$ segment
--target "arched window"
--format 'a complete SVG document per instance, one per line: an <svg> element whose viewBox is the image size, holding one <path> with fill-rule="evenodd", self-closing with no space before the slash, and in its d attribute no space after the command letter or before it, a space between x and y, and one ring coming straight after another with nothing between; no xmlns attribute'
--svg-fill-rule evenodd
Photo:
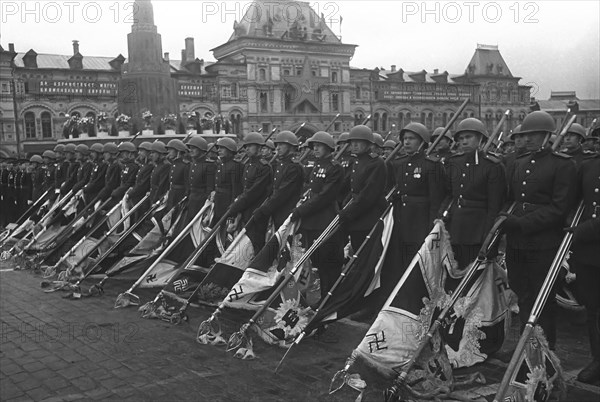
<svg viewBox="0 0 600 402"><path fill-rule="evenodd" d="M33 112L26 112L24 116L25 137L28 138L36 138L36 133L35 116Z"/></svg>
<svg viewBox="0 0 600 402"><path fill-rule="evenodd" d="M373 117L373 131L375 132L379 131L379 113L375 113Z"/></svg>
<svg viewBox="0 0 600 402"><path fill-rule="evenodd" d="M91 111L86 114L87 119L88 118L92 120L91 121L87 128L88 135L93 136L97 135L96 134L95 130L96 126L96 116L94 112Z"/></svg>
<svg viewBox="0 0 600 402"><path fill-rule="evenodd" d="M241 118L241 114L237 113L233 113L235 114L231 114L229 119L231 123L231 125L229 133L240 134L241 132L241 123L242 125Z"/></svg>
<svg viewBox="0 0 600 402"><path fill-rule="evenodd" d="M405 116L403 112L399 112L401 113L398 113L398 129L401 130L405 125Z"/></svg>
<svg viewBox="0 0 600 402"><path fill-rule="evenodd" d="M335 112L339 111L339 96L337 93L333 93L331 96L331 103L332 111L336 111Z"/></svg>
<svg viewBox="0 0 600 402"><path fill-rule="evenodd" d="M360 99L361 97L361 88L360 86L356 86L355 91L356 89L356 93L355 95L356 99Z"/></svg>
<svg viewBox="0 0 600 402"><path fill-rule="evenodd" d="M363 124L362 123L364 119L364 114L360 113L355 113L355 119L354 123L355 127L357 125Z"/></svg>
<svg viewBox="0 0 600 402"><path fill-rule="evenodd" d="M383 113L382 115L381 122L381 131L385 131L389 130L387 128L388 125L387 122L388 118L388 114L387 113Z"/></svg>
<svg viewBox="0 0 600 402"><path fill-rule="evenodd" d="M262 81L266 81L266 70L264 68L260 68L262 69L259 69L259 80Z"/></svg>
<svg viewBox="0 0 600 402"><path fill-rule="evenodd" d="M48 111L44 111L41 115L41 121L42 137L45 138L52 138L52 120L51 115Z"/></svg>
<svg viewBox="0 0 600 402"><path fill-rule="evenodd" d="M338 73L334 71L333 73L332 71L331 78L331 82L333 83L337 83L338 81Z"/></svg>

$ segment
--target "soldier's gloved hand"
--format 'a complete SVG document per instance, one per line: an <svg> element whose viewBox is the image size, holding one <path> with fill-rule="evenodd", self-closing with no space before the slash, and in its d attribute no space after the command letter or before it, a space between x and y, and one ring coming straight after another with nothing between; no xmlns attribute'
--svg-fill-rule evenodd
<svg viewBox="0 0 600 402"><path fill-rule="evenodd" d="M522 230L519 222L519 218L516 217L511 215L507 215L507 219L503 222L502 227L505 233L516 233L521 231Z"/></svg>
<svg viewBox="0 0 600 402"><path fill-rule="evenodd" d="M27 200L27 205L33 205L33 200Z"/></svg>

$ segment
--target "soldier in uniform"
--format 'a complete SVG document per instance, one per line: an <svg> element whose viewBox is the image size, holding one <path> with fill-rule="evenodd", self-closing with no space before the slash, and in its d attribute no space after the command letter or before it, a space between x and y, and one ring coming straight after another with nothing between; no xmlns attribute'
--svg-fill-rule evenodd
<svg viewBox="0 0 600 402"><path fill-rule="evenodd" d="M155 165L150 160L150 154L152 151L152 143L148 142L142 142L138 148L138 158L137 156L138 169L135 178L135 182L129 194L129 199L133 205L137 204L150 190L150 179ZM134 220L137 222L149 207L149 203L145 202L134 214Z"/></svg>
<svg viewBox="0 0 600 402"><path fill-rule="evenodd" d="M358 250L364 239L380 217L387 204L385 197L386 178L387 170L383 159L371 151L371 147L374 142L372 131L368 126L359 125L352 128L349 134L349 139L352 152L356 157L353 163L350 167L351 171L350 180L350 194L344 208L339 214L341 224L344 230L350 237L353 250Z"/></svg>
<svg viewBox="0 0 600 402"><path fill-rule="evenodd" d="M49 197L51 197L51 193L55 192L54 191L55 185L55 168L56 170L55 162L56 156L54 152L49 150L47 150L42 153L42 157L44 162L44 178L43 191L49 190Z"/></svg>
<svg viewBox="0 0 600 402"><path fill-rule="evenodd" d="M591 349L592 361L578 375L578 380L585 383L594 383L600 380L600 247L597 247L600 243L600 155L592 154L583 160L578 170L578 200L583 198L584 208L582 217L574 232L571 257L569 261L576 271L576 284L580 292L579 293L586 308L588 331Z"/></svg>
<svg viewBox="0 0 600 402"><path fill-rule="evenodd" d="M213 225L222 217L235 198L241 193L243 188L242 181L244 166L239 162L233 159L237 152L237 145L233 139L229 138L220 138L217 142L217 149L219 156L215 178L215 190L212 198L214 202L213 221Z"/></svg>
<svg viewBox="0 0 600 402"><path fill-rule="evenodd" d="M509 138L513 143L513 151L504 155L503 162L508 174L514 163L519 156L527 152L526 145L525 147L524 137L516 135L521 131L521 125L517 125L512 131L509 136Z"/></svg>
<svg viewBox="0 0 600 402"><path fill-rule="evenodd" d="M192 160L189 171L188 186L189 191L188 214L188 220L191 220L201 209L215 188L215 180L216 168L215 163L207 160L208 144L205 139L198 135L194 135L187 144L190 150Z"/></svg>
<svg viewBox="0 0 600 402"><path fill-rule="evenodd" d="M80 164L80 162L75 158L76 148L75 144L67 144L64 149L65 160L68 161L68 164L64 182L63 183L60 188L60 195L63 196L67 194L73 187L77 181L77 174Z"/></svg>
<svg viewBox="0 0 600 402"><path fill-rule="evenodd" d="M60 193L61 187L66 180L69 166L69 160L66 159L65 154L65 145L61 144L57 144L54 148L55 157L54 184L56 191L52 193L52 199L54 200Z"/></svg>
<svg viewBox="0 0 600 402"><path fill-rule="evenodd" d="M118 145L119 156L121 168L120 173L120 185L111 192L111 197L118 203L128 192L128 190L134 186L139 168L138 164L135 161L137 150L136 146L132 142L126 141Z"/></svg>
<svg viewBox="0 0 600 402"><path fill-rule="evenodd" d="M585 156L582 144L586 137L586 131L584 127L577 123L573 123L569 128L566 134L563 139L561 146L564 153L572 157L572 158L578 166L580 165Z"/></svg>
<svg viewBox="0 0 600 402"><path fill-rule="evenodd" d="M7 223L8 214L5 207L6 205L6 200L8 177L9 174L8 165L3 157L2 159L0 175L0 226L4 227Z"/></svg>
<svg viewBox="0 0 600 402"><path fill-rule="evenodd" d="M169 141L166 147L168 152L167 157L171 163L171 167L169 177L170 185L167 203L167 211L173 208L185 195L187 191L189 176L189 163L184 160L184 157L189 151L188 147L180 140L174 139Z"/></svg>
<svg viewBox="0 0 600 402"><path fill-rule="evenodd" d="M349 133L345 132L338 137L337 144L337 153L341 152L345 145L348 144L345 151L340 155L339 160L344 172L344 179L340 191L338 195L338 206L340 209L344 207L344 202L349 195L350 191L350 185L351 167L354 163L356 157L352 154L348 139Z"/></svg>
<svg viewBox="0 0 600 402"><path fill-rule="evenodd" d="M272 176L271 168L268 162L261 159L260 154L261 147L265 144L264 139L261 134L253 132L247 135L244 140L244 145L248 159L244 166L243 181L243 191L232 204L229 210L229 216L234 216L240 213L242 225L248 223L255 210L264 202L271 192ZM268 222L254 219L252 223L247 229L247 234L252 243L256 254L265 245L265 235Z"/></svg>
<svg viewBox="0 0 600 402"><path fill-rule="evenodd" d="M508 216L503 225L507 238L506 261L510 286L517 294L522 328L526 323L532 307L563 237L563 226L567 215L572 208L576 178L575 164L568 155L553 152L545 145L549 136L555 129L554 119L547 113L542 111L535 111L526 116L517 136L524 136L528 152L518 157L509 174L509 200L517 203L513 214ZM546 334L551 349L554 349L556 341L555 308L555 288L550 294L539 321Z"/></svg>
<svg viewBox="0 0 600 402"><path fill-rule="evenodd" d="M454 253L460 269L464 269L477 257L479 249L497 217L506 198L507 187L505 170L499 159L492 155L479 151L479 145L489 136L483 123L476 118L468 118L463 120L458 124L454 139L460 146L459 152L446 160L446 190L448 195L444 207L453 202L450 211L449 232Z"/></svg>
<svg viewBox="0 0 600 402"><path fill-rule="evenodd" d="M33 155L30 159L30 166L32 177L32 203L38 200L42 195L44 191L43 188L44 172L41 167L43 163L43 159L38 155Z"/></svg>
<svg viewBox="0 0 600 402"><path fill-rule="evenodd" d="M33 193L32 185L32 174L30 170L28 165L27 160L22 160L21 167L21 174L19 180L19 187L20 189L18 202L19 206L19 216L26 212L28 208L32 203L32 191Z"/></svg>
<svg viewBox="0 0 600 402"><path fill-rule="evenodd" d="M391 185L396 187L394 198L395 232L398 247L390 251L399 253L395 261L401 261L398 267L392 272L382 271L382 298L387 298L408 265L417 252L430 231L443 201L446 197L445 186L446 182L443 165L436 158L425 156L425 151L430 139L430 134L426 127L419 123L410 123L400 131L400 137L403 142L405 154L392 162L389 171Z"/></svg>
<svg viewBox="0 0 600 402"><path fill-rule="evenodd" d="M337 197L343 183L344 171L340 163L334 160L332 153L335 148L333 137L325 132L316 132L308 141L309 146L313 147L316 159L315 165L312 170L308 185L308 199L292 211L291 221L301 220L300 229L303 244L306 249L311 246L324 230L336 216L338 212ZM337 232L319 246L311 258L313 266L317 268L319 273L321 297L325 296L340 274L344 258L342 237Z"/></svg>
<svg viewBox="0 0 600 402"><path fill-rule="evenodd" d="M264 146L262 146L261 151L261 156L265 161L270 162L273 157L275 154L275 150L276 146L274 142L270 139L266 141ZM276 162L272 162L274 163L270 166L274 169L276 165Z"/></svg>
<svg viewBox="0 0 600 402"><path fill-rule="evenodd" d="M83 190L84 198L86 204L92 202L103 188L105 183L105 176L107 168L108 167L103 157L103 153L104 149L103 145L99 143L94 143L90 149L90 159L92 163L92 169L88 183L84 185Z"/></svg>
<svg viewBox="0 0 600 402"><path fill-rule="evenodd" d="M268 221L269 217L272 217L275 228L279 228L287 218L295 207L301 196L303 185L303 169L299 163L293 161L293 156L296 148L299 144L296 135L290 131L283 131L277 134L274 142L277 148L277 158L273 181L273 192L266 200L254 213L255 219Z"/></svg>
<svg viewBox="0 0 600 402"><path fill-rule="evenodd" d="M154 165L150 180L150 192L149 201L151 205L160 199L169 189L169 174L171 167L170 163L165 159L168 152L163 142L158 141L153 143L151 148L152 150L150 156Z"/></svg>
<svg viewBox="0 0 600 402"><path fill-rule="evenodd" d="M17 204L17 177L18 169L16 165L17 160L13 158L10 162L10 168L8 176L7 191L5 198L5 209L7 213L8 222L14 222L17 218L14 216L18 213Z"/></svg>
<svg viewBox="0 0 600 402"><path fill-rule="evenodd" d="M448 157L452 155L451 147L452 137L450 130L449 129L440 141L439 141L434 150L434 157L444 163ZM444 132L444 127L437 127L433 132L431 136L431 142L435 142L435 140Z"/></svg>
<svg viewBox="0 0 600 402"><path fill-rule="evenodd" d="M383 146L383 157L387 162L387 160L389 156L393 151L396 148L397 144L394 140L386 140Z"/></svg>
<svg viewBox="0 0 600 402"><path fill-rule="evenodd" d="M73 185L72 189L75 194L81 190L89 181L93 168L93 163L88 159L90 151L88 146L84 144L80 144L76 146L75 153L75 158L78 165L76 175L76 179Z"/></svg>
<svg viewBox="0 0 600 402"><path fill-rule="evenodd" d="M118 146L114 143L110 142L103 145L103 156L106 166L104 177L104 184L98 194L100 201L105 201L110 197L113 190L119 187L121 174L121 167L117 158L119 151ZM107 207L115 206L112 200Z"/></svg>
<svg viewBox="0 0 600 402"><path fill-rule="evenodd" d="M377 133L373 133L373 137L374 141L372 145L371 146L371 152L377 154L378 156L382 156L383 154L384 139L381 135Z"/></svg>

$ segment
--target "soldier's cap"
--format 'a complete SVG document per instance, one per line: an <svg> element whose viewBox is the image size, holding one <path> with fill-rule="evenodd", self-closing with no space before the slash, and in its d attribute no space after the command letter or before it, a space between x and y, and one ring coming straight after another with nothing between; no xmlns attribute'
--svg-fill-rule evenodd
<svg viewBox="0 0 600 402"><path fill-rule="evenodd" d="M129 141L127 141L120 143L118 146L118 151L121 152L136 152L137 150L136 146L133 143Z"/></svg>
<svg viewBox="0 0 600 402"><path fill-rule="evenodd" d="M138 147L139 150L145 150L149 152L153 151L152 150L152 143L147 141L143 141Z"/></svg>
<svg viewBox="0 0 600 402"><path fill-rule="evenodd" d="M383 146L384 149L395 149L395 148L397 144L394 140L386 140Z"/></svg>
<svg viewBox="0 0 600 402"><path fill-rule="evenodd" d="M445 128L443 127L437 127L433 132L431 136L432 141L433 140L439 136L443 132ZM451 141L453 137L450 129L444 134L444 138L446 138Z"/></svg>
<svg viewBox="0 0 600 402"><path fill-rule="evenodd" d="M94 152L100 154L103 152L103 145L100 143L94 143L90 148L90 152Z"/></svg>
<svg viewBox="0 0 600 402"><path fill-rule="evenodd" d="M56 159L56 155L54 151L48 150L47 150L43 152L42 157L50 159Z"/></svg>
<svg viewBox="0 0 600 402"><path fill-rule="evenodd" d="M76 145L72 143L68 143L70 144L65 145L64 150L65 153L69 152L70 153L74 153L76 150Z"/></svg>
<svg viewBox="0 0 600 402"><path fill-rule="evenodd" d="M103 153L106 153L115 154L119 152L118 146L114 143L113 142L109 142L109 143L104 144L103 149Z"/></svg>
<svg viewBox="0 0 600 402"><path fill-rule="evenodd" d="M90 150L88 146L84 144L78 144L76 147L76 152L78 152L84 155L88 155Z"/></svg>
<svg viewBox="0 0 600 402"><path fill-rule="evenodd" d="M42 164L43 162L43 160L41 156L39 155L34 155L30 158L29 162L33 163L37 163Z"/></svg>
<svg viewBox="0 0 600 402"><path fill-rule="evenodd" d="M152 143L152 152L155 152L161 154L165 154L168 152L166 147L165 144L159 141L155 141L157 142Z"/></svg>
<svg viewBox="0 0 600 402"><path fill-rule="evenodd" d="M275 150L275 145L273 141L269 139L265 142L264 146L270 149Z"/></svg>
<svg viewBox="0 0 600 402"><path fill-rule="evenodd" d="M54 148L54 152L64 152L65 149L65 145L61 144L57 144Z"/></svg>
<svg viewBox="0 0 600 402"><path fill-rule="evenodd" d="M236 143L232 138L228 138L227 137L223 138L219 138L217 141L216 146L218 147L222 147L234 153L238 152L238 148Z"/></svg>

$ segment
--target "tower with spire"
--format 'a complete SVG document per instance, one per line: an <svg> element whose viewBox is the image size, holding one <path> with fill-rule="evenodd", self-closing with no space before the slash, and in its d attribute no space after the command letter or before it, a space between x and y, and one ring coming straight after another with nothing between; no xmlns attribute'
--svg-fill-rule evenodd
<svg viewBox="0 0 600 402"><path fill-rule="evenodd" d="M169 61L163 59L161 35L157 31L154 21L153 7L150 0L134 0L135 19L131 31L128 35L128 61L123 65L119 86L118 108L120 112L130 115L136 120L140 118L143 111L150 110L154 116L161 116L170 113L178 113L179 109L176 88L176 80L171 77Z"/></svg>

